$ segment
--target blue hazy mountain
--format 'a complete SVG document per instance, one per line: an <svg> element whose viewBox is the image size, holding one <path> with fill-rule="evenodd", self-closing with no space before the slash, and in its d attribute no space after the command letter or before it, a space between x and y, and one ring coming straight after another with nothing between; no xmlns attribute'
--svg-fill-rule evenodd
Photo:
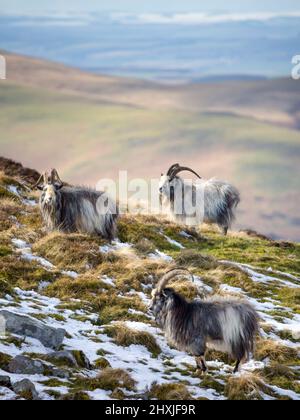
<svg viewBox="0 0 300 420"><path fill-rule="evenodd" d="M175 14L137 14L81 13L72 13L29 15L0 15L0 49L60 62L75 67L94 72L159 80L182 81L214 80L221 79L289 76L292 67L291 60L293 56L300 53L300 13L286 14L275 13L229 14L209 15L197 13Z"/></svg>

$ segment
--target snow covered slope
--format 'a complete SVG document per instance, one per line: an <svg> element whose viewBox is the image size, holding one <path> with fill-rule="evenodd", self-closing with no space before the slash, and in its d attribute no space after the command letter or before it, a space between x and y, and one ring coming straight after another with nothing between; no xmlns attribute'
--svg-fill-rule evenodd
<svg viewBox="0 0 300 420"><path fill-rule="evenodd" d="M0 399L214 399L300 399L300 244L271 241L252 232L231 233L227 239L211 228L205 227L197 234L167 221L150 216L124 217L119 221L119 239L112 244L84 235L47 234L43 229L37 205L37 196L28 192L18 180L1 174L0 182ZM173 284L175 288L190 299L216 294L238 296L250 301L261 315L261 332L253 359L236 375L232 375L232 361L220 353L210 351L208 358L209 373L202 377L196 376L194 358L169 346L148 310L152 288L162 273L175 265L185 266L195 274L195 284L182 279ZM62 344L55 348L47 348L36 333L25 332L24 325L34 323L40 328L52 327L54 333L64 331ZM1 312L22 317L23 325L16 325L14 330L7 328Z"/></svg>

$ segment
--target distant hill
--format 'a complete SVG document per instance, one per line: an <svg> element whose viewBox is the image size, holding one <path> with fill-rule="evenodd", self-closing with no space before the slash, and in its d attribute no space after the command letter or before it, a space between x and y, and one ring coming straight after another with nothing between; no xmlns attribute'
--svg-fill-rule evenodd
<svg viewBox="0 0 300 420"><path fill-rule="evenodd" d="M237 227L255 229L274 238L300 240L299 197L300 119L300 83L288 79L248 81L233 81L179 85L166 85L132 79L95 75L54 63L2 52L7 58L7 81L0 81L0 121L1 125L0 144L1 155L23 162L27 166L36 168L41 172L46 168L57 167L64 178L82 184L95 184L102 176L117 179L120 168L129 170L129 177L157 177L173 163L178 161L196 168L204 178L214 177L231 180L241 190L242 200L237 221Z"/></svg>
<svg viewBox="0 0 300 420"><path fill-rule="evenodd" d="M2 52L7 56L8 70L8 80L28 86L40 87L59 91L83 95L91 99L151 108L167 108L200 111L212 111L236 114L287 126L300 128L300 114L299 107L300 84L291 79L260 80L248 77L236 76L236 81L226 77L223 81L214 82L212 78L205 80L206 83L195 83L180 85L171 85L116 77L96 75L55 63Z"/></svg>

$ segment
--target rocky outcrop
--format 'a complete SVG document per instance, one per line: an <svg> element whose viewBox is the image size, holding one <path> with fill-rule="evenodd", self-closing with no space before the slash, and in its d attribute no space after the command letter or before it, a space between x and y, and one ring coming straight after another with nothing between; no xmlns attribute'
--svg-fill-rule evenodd
<svg viewBox="0 0 300 420"><path fill-rule="evenodd" d="M40 341L45 347L57 350L62 345L66 332L64 329L57 329L50 327L45 324L41 322L26 316L16 314L5 310L1 310L0 315L5 319L6 323L6 331L11 333L16 334L21 336L34 338Z"/></svg>
<svg viewBox="0 0 300 420"><path fill-rule="evenodd" d="M38 171L29 168L25 168L22 164L14 161L13 160L2 157L0 157L0 171L3 171L5 175L19 178L25 181L26 183L33 184L39 179L40 175Z"/></svg>
<svg viewBox="0 0 300 420"><path fill-rule="evenodd" d="M43 374L45 369L44 365L41 361L37 360L33 360L28 357L22 356L18 356L11 360L11 361L8 366L8 370L10 373L19 374L29 374L27 375Z"/></svg>
<svg viewBox="0 0 300 420"><path fill-rule="evenodd" d="M27 379L22 379L24 380L14 383L13 387L13 391L18 395L23 398L27 400L39 400L39 396L33 383Z"/></svg>

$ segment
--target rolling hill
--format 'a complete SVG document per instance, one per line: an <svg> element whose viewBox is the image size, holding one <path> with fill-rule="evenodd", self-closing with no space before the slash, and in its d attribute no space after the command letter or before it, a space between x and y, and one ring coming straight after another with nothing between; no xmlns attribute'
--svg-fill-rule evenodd
<svg viewBox="0 0 300 420"><path fill-rule="evenodd" d="M40 171L53 166L57 167L65 179L92 185L101 177L111 177L118 180L118 171L127 169L130 177L156 178L171 164L178 161L194 167L205 177L215 176L233 181L242 191L242 204L239 211L237 227L253 228L273 237L300 241L299 198L299 159L300 155L299 102L300 84L292 80L229 81L216 83L203 83L172 86L143 81L90 74L55 63L4 53L7 58L8 80L0 82L0 118L1 128L0 141L1 155L24 161L26 165L35 167Z"/></svg>

